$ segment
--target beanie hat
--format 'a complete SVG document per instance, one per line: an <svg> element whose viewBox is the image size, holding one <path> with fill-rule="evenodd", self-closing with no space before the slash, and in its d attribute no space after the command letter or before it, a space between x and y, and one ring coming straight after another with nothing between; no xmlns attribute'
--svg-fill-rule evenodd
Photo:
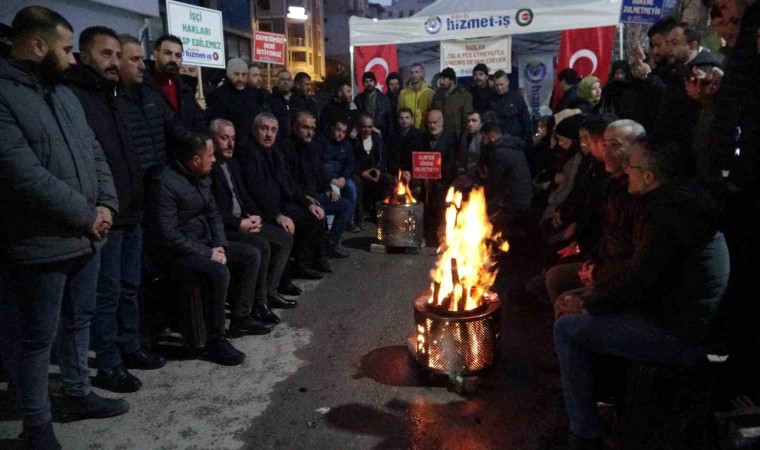
<svg viewBox="0 0 760 450"><path fill-rule="evenodd" d="M484 73L487 75L489 74L489 70L486 64L481 63L477 63L473 69L473 76L474 74L474 73L479 71Z"/></svg>
<svg viewBox="0 0 760 450"><path fill-rule="evenodd" d="M456 81L457 77L456 76L456 72L450 67L446 67L440 74L441 77Z"/></svg>
<svg viewBox="0 0 760 450"><path fill-rule="evenodd" d="M570 139L578 141L580 128L584 118L583 114L577 114L572 116L571 116L564 119L556 125L555 130L555 134Z"/></svg>
<svg viewBox="0 0 760 450"><path fill-rule="evenodd" d="M233 58L228 61L227 66L227 77L231 77L234 72L238 71L242 71L247 72L248 70L248 64L243 60L239 58Z"/></svg>
<svg viewBox="0 0 760 450"><path fill-rule="evenodd" d="M370 79L376 83L377 83L376 75L371 71L368 71L364 73L362 77L362 81L369 79Z"/></svg>

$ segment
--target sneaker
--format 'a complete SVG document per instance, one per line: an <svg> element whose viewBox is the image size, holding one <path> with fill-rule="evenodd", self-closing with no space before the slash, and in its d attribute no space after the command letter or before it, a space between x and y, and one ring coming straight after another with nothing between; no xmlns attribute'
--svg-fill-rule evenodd
<svg viewBox="0 0 760 450"><path fill-rule="evenodd" d="M65 415L77 419L83 419L106 418L118 416L128 412L130 405L125 399L114 399L102 397L93 392L91 392L84 396L71 396L64 393L63 398L63 408Z"/></svg>
<svg viewBox="0 0 760 450"><path fill-rule="evenodd" d="M229 330L230 336L239 337L245 335L264 335L269 333L273 330L273 326L264 323L251 315L232 319L230 325Z"/></svg>
<svg viewBox="0 0 760 450"><path fill-rule="evenodd" d="M234 348L230 342L225 338L222 338L214 342L207 343L203 359L215 363L226 366L236 366L242 364L246 357L244 353Z"/></svg>
<svg viewBox="0 0 760 450"><path fill-rule="evenodd" d="M112 368L99 368L96 377L92 380L92 384L97 387L103 389L113 392L122 393L129 393L138 391L142 385L141 381L136 377L129 373L124 365L120 364Z"/></svg>
<svg viewBox="0 0 760 450"><path fill-rule="evenodd" d="M153 370L164 367L168 361L163 356L141 349L134 352L124 353L122 355L122 360L126 369Z"/></svg>
<svg viewBox="0 0 760 450"><path fill-rule="evenodd" d="M56 438L51 421L38 426L24 426L23 431L19 437L24 442L22 447L32 450L59 450L62 448Z"/></svg>

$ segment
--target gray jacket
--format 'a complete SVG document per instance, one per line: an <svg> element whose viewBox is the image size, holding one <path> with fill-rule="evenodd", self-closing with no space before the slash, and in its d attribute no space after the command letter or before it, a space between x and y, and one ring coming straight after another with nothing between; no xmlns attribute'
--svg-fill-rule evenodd
<svg viewBox="0 0 760 450"><path fill-rule="evenodd" d="M88 124L79 100L69 89L61 85L46 87L31 74L19 68L33 65L27 62L17 63L0 58L0 175L0 232L5 236L0 246L0 252L7 263L15 265L50 263L93 253L104 241L94 241L89 231L97 216L96 206L106 206L116 214L118 205L111 174L103 152Z"/></svg>

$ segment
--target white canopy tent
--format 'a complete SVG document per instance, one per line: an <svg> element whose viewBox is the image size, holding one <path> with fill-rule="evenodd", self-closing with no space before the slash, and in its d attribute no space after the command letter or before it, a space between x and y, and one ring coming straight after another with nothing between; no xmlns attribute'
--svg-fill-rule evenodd
<svg viewBox="0 0 760 450"><path fill-rule="evenodd" d="M394 44L405 44L513 35L513 50L518 53L545 48L547 44L556 49L560 30L618 25L622 0L438 0L409 18L377 20L355 17L349 18L352 85L354 81L353 47L358 46L368 46ZM418 57L426 50L431 50L435 48L427 45L414 52Z"/></svg>

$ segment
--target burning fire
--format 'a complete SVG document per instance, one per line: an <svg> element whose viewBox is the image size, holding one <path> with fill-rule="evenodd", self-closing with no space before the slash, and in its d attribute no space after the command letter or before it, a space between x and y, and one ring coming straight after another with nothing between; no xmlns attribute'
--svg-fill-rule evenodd
<svg viewBox="0 0 760 450"><path fill-rule="evenodd" d="M497 249L506 252L509 248L508 242L501 239L500 234L492 235L493 229L488 219L484 190L477 187L470 192L468 200L464 202L462 192L450 187L446 198L447 208L445 218L446 223L445 240L439 249L440 257L435 269L431 273L433 280L431 288L432 295L428 303L444 308L449 311L465 311L475 309L483 303L484 297L495 280L497 273L491 254Z"/></svg>
<svg viewBox="0 0 760 450"><path fill-rule="evenodd" d="M384 203L393 205L400 204L409 204L416 203L416 199L414 198L408 185L408 181L404 180L401 175L401 171L399 169L398 178L398 183L397 181L395 192L390 194L383 202Z"/></svg>

